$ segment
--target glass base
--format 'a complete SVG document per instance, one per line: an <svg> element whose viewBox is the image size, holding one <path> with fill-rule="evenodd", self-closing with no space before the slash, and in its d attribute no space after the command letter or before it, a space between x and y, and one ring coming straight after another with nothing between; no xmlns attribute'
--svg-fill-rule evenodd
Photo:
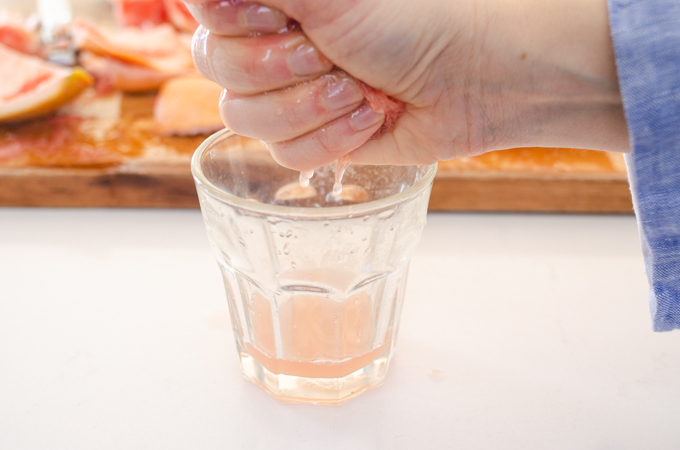
<svg viewBox="0 0 680 450"><path fill-rule="evenodd" d="M364 367L343 377L337 378L315 378L273 373L261 364L252 356L246 352L239 353L243 374L246 379L263 388L276 399L283 403L317 404L334 406L339 405L369 389L376 387L382 384L386 376L390 353L388 349L385 354Z"/></svg>

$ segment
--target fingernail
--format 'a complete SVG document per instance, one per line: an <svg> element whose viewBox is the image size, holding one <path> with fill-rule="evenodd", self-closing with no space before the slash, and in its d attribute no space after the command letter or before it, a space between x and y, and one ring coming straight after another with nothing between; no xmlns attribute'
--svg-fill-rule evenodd
<svg viewBox="0 0 680 450"><path fill-rule="evenodd" d="M322 92L322 97L325 104L332 110L338 110L359 102L363 99L363 95L358 85L354 82L347 79L338 80L330 78L326 87Z"/></svg>
<svg viewBox="0 0 680 450"><path fill-rule="evenodd" d="M374 112L370 106L367 104L362 106L351 114L349 120L350 124L356 132L362 131L382 122L384 119L384 115Z"/></svg>
<svg viewBox="0 0 680 450"><path fill-rule="evenodd" d="M215 81L215 78L213 74L212 67L209 61L207 47L207 41L210 31L202 26L199 26L192 39L192 55L195 66L203 76L211 80Z"/></svg>
<svg viewBox="0 0 680 450"><path fill-rule="evenodd" d="M320 54L316 48L307 44L300 44L290 56L291 66L294 74L298 76L306 76L321 73L325 68L324 59Z"/></svg>
<svg viewBox="0 0 680 450"><path fill-rule="evenodd" d="M244 8L241 12L242 25L249 30L259 32L276 32L286 27L288 20L286 16L280 11L261 5L254 4Z"/></svg>

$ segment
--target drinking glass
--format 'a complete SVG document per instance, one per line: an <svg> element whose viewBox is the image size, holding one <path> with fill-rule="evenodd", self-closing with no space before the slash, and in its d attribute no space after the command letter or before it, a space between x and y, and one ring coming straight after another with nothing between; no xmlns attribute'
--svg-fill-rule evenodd
<svg viewBox="0 0 680 450"><path fill-rule="evenodd" d="M384 381L390 359L394 352L410 257L417 244L426 221L427 206L436 166L373 166L351 165L344 174L342 195L333 194L334 164L317 169L307 188L298 183L298 172L279 166L260 142L223 130L210 137L199 147L192 160L192 170L209 239L223 276L237 349L245 378L262 387L280 401L336 405Z"/></svg>

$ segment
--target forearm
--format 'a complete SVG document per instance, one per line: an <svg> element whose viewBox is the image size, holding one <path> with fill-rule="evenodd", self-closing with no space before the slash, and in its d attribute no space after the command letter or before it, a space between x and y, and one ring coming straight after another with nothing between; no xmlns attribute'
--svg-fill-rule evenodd
<svg viewBox="0 0 680 450"><path fill-rule="evenodd" d="M498 73L498 91L483 92L482 96L496 108L505 108L501 119L508 122L493 125L494 129L515 130L496 139L490 137L485 140L491 145L499 148L515 146L575 147L614 151L629 151L628 136L617 78L614 54L609 30L608 13L605 0L573 0L565 3L548 0L500 0L486 13L488 42L504 45L508 43L512 48L482 48L504 60L505 73Z"/></svg>

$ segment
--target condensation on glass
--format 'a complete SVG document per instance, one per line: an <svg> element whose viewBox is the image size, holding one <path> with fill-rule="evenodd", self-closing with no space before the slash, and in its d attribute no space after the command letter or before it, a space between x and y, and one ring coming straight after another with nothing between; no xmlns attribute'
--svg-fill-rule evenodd
<svg viewBox="0 0 680 450"><path fill-rule="evenodd" d="M436 166L349 166L343 179L345 195L333 194L334 167L330 165L317 170L308 188L299 186L299 173L279 166L259 142L223 131L208 139L197 151L191 164L209 239L223 275L237 348L245 377L284 402L338 404L383 382L394 349L407 275L409 259L419 240L426 218L427 205Z"/></svg>

